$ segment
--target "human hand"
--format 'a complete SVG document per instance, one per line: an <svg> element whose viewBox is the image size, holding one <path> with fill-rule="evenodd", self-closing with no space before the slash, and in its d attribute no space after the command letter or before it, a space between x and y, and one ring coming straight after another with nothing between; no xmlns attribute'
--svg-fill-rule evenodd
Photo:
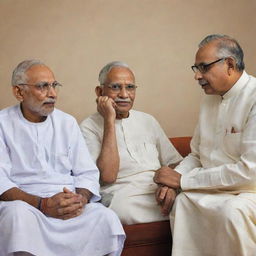
<svg viewBox="0 0 256 256"><path fill-rule="evenodd" d="M158 186L157 190L156 191L155 196L156 200L161 207L161 211L164 216L168 215L172 207L175 200L177 194L175 190L166 186Z"/></svg>
<svg viewBox="0 0 256 256"><path fill-rule="evenodd" d="M108 97L109 96L100 96L96 99L97 107L97 111L102 115L104 119L113 120L113 122L116 118L116 112L115 110L116 104L113 99Z"/></svg>
<svg viewBox="0 0 256 256"><path fill-rule="evenodd" d="M89 203L90 200L93 194L87 189L83 188L76 188L76 193L82 195L82 203L84 207L87 203Z"/></svg>
<svg viewBox="0 0 256 256"><path fill-rule="evenodd" d="M180 184L181 174L179 173L167 166L163 166L155 172L154 181L155 183L165 185L171 188L177 189L180 188Z"/></svg>
<svg viewBox="0 0 256 256"><path fill-rule="evenodd" d="M63 191L48 198L43 198L41 204L41 211L45 214L51 217L57 218L65 220L68 219L73 218L80 215L82 212L84 204L83 201L84 199L82 195L74 193L66 188L64 188Z"/></svg>

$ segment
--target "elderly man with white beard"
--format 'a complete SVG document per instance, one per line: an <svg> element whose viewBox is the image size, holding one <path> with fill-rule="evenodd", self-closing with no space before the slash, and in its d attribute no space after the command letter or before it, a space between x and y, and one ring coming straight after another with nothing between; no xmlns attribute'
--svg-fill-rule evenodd
<svg viewBox="0 0 256 256"><path fill-rule="evenodd" d="M164 186L158 186L153 180L155 171L163 166L172 166L180 162L182 158L172 145L164 133L158 122L150 115L136 110L132 110L133 103L135 99L136 90L135 77L133 73L126 63L116 61L107 64L99 73L99 81L100 85L96 87L97 103L97 108L98 112L92 115L82 122L80 126L90 152L100 171L102 203L115 211L124 224L144 223L158 221L168 219L168 215L176 195L176 191Z"/></svg>
<svg viewBox="0 0 256 256"><path fill-rule="evenodd" d="M120 221L114 212L97 202L100 198L99 191L99 172L89 153L79 128L73 117L59 110L54 108L57 97L57 90L61 85L56 81L53 72L39 60L26 60L19 64L13 73L12 82L14 95L21 104L4 109L0 111L0 226L1 230L0 241L0 256L20 255L51 256L79 256L92 255L96 256L111 255L120 256L125 236Z"/></svg>

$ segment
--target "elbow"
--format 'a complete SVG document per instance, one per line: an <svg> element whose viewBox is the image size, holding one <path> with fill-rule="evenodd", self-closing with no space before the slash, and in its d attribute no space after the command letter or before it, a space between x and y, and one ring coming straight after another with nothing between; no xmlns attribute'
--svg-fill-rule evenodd
<svg viewBox="0 0 256 256"><path fill-rule="evenodd" d="M98 162L97 165L100 172L100 183L103 185L108 185L112 184L116 182L119 169L119 165L107 165L109 166L103 165L104 164Z"/></svg>
<svg viewBox="0 0 256 256"><path fill-rule="evenodd" d="M116 181L117 177L112 175L101 175L100 179L101 183L101 184L106 185L114 184Z"/></svg>

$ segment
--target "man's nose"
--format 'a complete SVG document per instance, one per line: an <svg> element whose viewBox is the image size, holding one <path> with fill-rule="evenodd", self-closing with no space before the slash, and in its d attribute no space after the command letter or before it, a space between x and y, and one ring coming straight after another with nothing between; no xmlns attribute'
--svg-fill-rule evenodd
<svg viewBox="0 0 256 256"><path fill-rule="evenodd" d="M202 73L198 70L197 70L194 75L194 79L197 80L202 79Z"/></svg>
<svg viewBox="0 0 256 256"><path fill-rule="evenodd" d="M56 98L57 96L56 90L51 86L50 85L47 92L47 96L52 98Z"/></svg>
<svg viewBox="0 0 256 256"><path fill-rule="evenodd" d="M128 93L124 85L120 90L119 94L118 95L119 97L124 98L128 98Z"/></svg>

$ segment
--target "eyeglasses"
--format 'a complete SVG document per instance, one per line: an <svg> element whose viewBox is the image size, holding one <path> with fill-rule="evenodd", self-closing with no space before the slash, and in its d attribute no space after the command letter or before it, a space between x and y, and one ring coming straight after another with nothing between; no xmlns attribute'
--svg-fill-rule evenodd
<svg viewBox="0 0 256 256"><path fill-rule="evenodd" d="M115 93L119 93L122 89L123 87L122 85L117 83L112 83L114 84L105 85L109 88L110 88L111 91ZM137 87L136 85L130 84L126 84L128 85L124 85L126 86L124 87L126 91L131 93L135 92L135 91Z"/></svg>
<svg viewBox="0 0 256 256"><path fill-rule="evenodd" d="M198 72L198 71L203 74L204 73L205 73L209 70L210 66L227 58L219 58L221 59L217 59L217 60L207 64L202 64L204 63L197 65L195 65L191 66L192 69L194 73Z"/></svg>
<svg viewBox="0 0 256 256"><path fill-rule="evenodd" d="M49 92L50 88L53 88L57 93L59 89L59 88L63 86L58 82L56 81L52 82L54 83L44 82L40 82L36 84L30 84L22 83L17 85L26 85L35 87L37 90L44 94L47 94Z"/></svg>

